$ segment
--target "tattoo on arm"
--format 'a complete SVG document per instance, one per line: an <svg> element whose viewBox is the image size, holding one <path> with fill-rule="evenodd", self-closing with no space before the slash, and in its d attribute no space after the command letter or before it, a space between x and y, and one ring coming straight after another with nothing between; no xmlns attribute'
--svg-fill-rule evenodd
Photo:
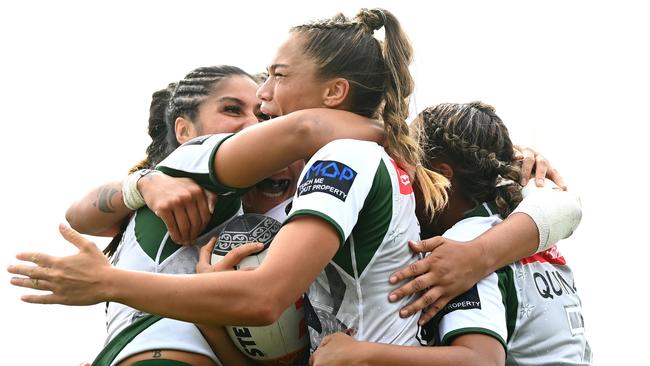
<svg viewBox="0 0 650 366"><path fill-rule="evenodd" d="M153 353L152 358L160 358L162 356L161 351L162 350L154 350Z"/></svg>
<svg viewBox="0 0 650 366"><path fill-rule="evenodd" d="M99 188L97 200L93 204L94 207L97 207L98 210L105 213L114 213L116 212L111 202L114 195L120 191L113 186L108 184Z"/></svg>

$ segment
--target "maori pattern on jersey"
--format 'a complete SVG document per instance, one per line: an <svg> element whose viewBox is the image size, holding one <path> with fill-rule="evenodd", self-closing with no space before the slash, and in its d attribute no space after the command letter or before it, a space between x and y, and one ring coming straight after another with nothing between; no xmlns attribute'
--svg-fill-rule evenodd
<svg viewBox="0 0 650 366"><path fill-rule="evenodd" d="M269 246L272 240L282 226L280 222L268 216L257 214L244 214L233 219L227 223L219 236L218 242L213 251L216 255L224 256L233 249L246 243L253 242L258 242L263 243L265 249Z"/></svg>

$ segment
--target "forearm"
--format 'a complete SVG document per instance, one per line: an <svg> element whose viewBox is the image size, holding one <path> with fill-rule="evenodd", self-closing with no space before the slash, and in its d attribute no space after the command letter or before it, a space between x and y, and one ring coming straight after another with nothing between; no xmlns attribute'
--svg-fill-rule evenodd
<svg viewBox="0 0 650 366"><path fill-rule="evenodd" d="M100 288L107 298L103 300L119 302L146 312L174 319L213 326L231 324L260 326L272 323L277 316L272 300L264 289L272 287L271 285L266 286L263 278L259 278L255 270L212 273L199 275L170 275L122 270L111 266L104 276L105 280L101 281Z"/></svg>
<svg viewBox="0 0 650 366"><path fill-rule="evenodd" d="M548 188L536 188L531 180L524 192L525 198L509 217L474 240L480 247L482 258L485 262L484 273L486 275L506 265L547 249L558 241L571 235L580 222L582 212L579 198L571 192L550 189L551 182L547 182Z"/></svg>
<svg viewBox="0 0 650 366"><path fill-rule="evenodd" d="M210 346L223 365L244 366L249 366L254 365L254 362L248 358L237 348L228 335L224 327L218 326L197 325L197 326Z"/></svg>
<svg viewBox="0 0 650 366"><path fill-rule="evenodd" d="M427 347L417 346L400 346L387 344L364 342L359 342L358 352L354 352L359 361L350 364L361 366L396 366L400 365L419 366L447 366L498 365L498 363L491 362L486 355L482 355L468 347L460 346Z"/></svg>
<svg viewBox="0 0 650 366"><path fill-rule="evenodd" d="M92 190L82 198L71 205L66 212L66 219L72 228L84 234L93 235L113 235L120 223L131 211L124 204L122 197L122 183L118 181L105 184Z"/></svg>
<svg viewBox="0 0 650 366"><path fill-rule="evenodd" d="M298 111L246 129L227 140L220 146L213 162L213 168L219 182L227 186L238 188L248 187L269 176L299 159L307 159L323 146L336 139L347 138L380 141L383 136L383 129L378 123L349 112L327 109L312 109ZM241 166L249 167L242 171ZM346 127L341 127L344 123Z"/></svg>
<svg viewBox="0 0 650 366"><path fill-rule="evenodd" d="M531 217L523 213L513 213L506 220L487 231L475 239L471 241L469 245L474 245L479 250L480 258L483 262L483 272L482 277L486 276L500 268L513 262L529 256L535 253L539 242L539 238L537 226Z"/></svg>

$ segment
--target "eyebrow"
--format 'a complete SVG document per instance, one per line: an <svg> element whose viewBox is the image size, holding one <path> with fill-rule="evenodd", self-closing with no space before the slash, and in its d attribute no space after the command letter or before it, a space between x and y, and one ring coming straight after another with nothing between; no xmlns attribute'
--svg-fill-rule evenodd
<svg viewBox="0 0 650 366"><path fill-rule="evenodd" d="M270 66L267 69L268 72L271 73L275 72L276 69L280 67L289 67L289 65L285 64L274 64Z"/></svg>
<svg viewBox="0 0 650 366"><path fill-rule="evenodd" d="M226 96L216 100L219 102L230 102L235 103L241 105L245 105L246 103L242 100L238 98L234 97Z"/></svg>

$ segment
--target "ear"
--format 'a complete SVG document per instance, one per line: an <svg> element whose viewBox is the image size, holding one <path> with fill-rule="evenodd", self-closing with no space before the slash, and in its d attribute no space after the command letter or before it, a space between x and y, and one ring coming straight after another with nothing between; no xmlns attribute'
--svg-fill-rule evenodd
<svg viewBox="0 0 650 366"><path fill-rule="evenodd" d="M335 108L341 106L345 101L349 93L349 80L342 78L335 78L328 82L327 88L325 89L323 97L323 104L327 107L331 108Z"/></svg>
<svg viewBox="0 0 650 366"><path fill-rule="evenodd" d="M452 166L447 163L440 161L435 161L431 163L431 170L433 170L441 174L447 178L447 179L451 179L453 177L454 173Z"/></svg>
<svg viewBox="0 0 650 366"><path fill-rule="evenodd" d="M177 141L181 144L186 142L196 135L195 127L191 120L187 119L183 117L178 117L175 121L175 133Z"/></svg>

